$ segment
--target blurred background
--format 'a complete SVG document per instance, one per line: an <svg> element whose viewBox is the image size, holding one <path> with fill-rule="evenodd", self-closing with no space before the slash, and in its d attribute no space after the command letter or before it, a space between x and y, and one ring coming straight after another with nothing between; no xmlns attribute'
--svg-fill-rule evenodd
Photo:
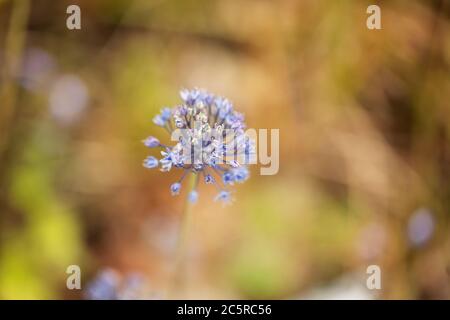
<svg viewBox="0 0 450 320"><path fill-rule="evenodd" d="M280 0L134 0L59 1L43 0L0 0L0 299L85 299L87 287L98 282L122 283L131 276L143 296L165 298L173 274L174 256L184 197L171 197L169 187L180 173L143 169L142 160L152 153L140 141L152 134L169 143L169 135L150 121L162 107L178 104L180 88L200 87L229 98L246 117L248 128L280 128L280 173L261 177L258 165L251 168L252 178L236 188L236 202L227 208L213 201L214 189L201 185L199 202L194 207L185 263L183 289L176 292L176 297L207 299L259 298L284 299L450 299L450 276L450 1ZM373 263L381 267L382 290L366 289L366 268ZM367 30L367 6L375 3L381 7L382 30ZM73 3L81 7L81 30L66 29L66 8ZM66 289L67 266L80 265L82 290Z"/></svg>

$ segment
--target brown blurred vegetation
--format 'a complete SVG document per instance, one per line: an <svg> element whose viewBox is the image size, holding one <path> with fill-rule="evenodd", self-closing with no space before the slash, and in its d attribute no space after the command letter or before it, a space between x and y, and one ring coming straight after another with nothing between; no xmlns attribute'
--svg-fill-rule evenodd
<svg viewBox="0 0 450 320"><path fill-rule="evenodd" d="M280 128L280 172L273 176L260 176L258 167L252 168L252 179L236 189L237 201L229 208L212 202L213 190L202 186L190 236L186 291L182 298L288 298L327 297L330 288L341 294L362 284L356 298L450 298L450 187L450 5L449 1L269 0L182 0L0 1L0 298L80 298L83 294L65 289L66 266L77 263L83 269L83 286L103 267L112 267L122 272L138 271L146 276L156 291L165 291L170 278L183 195L174 199L167 190L178 174L145 170L140 164L148 152L140 141L149 135L170 139L150 121L162 106L177 104L179 88L200 87L229 98L246 117L249 128ZM431 236L422 245L411 244L410 221L416 210L425 210L434 223ZM383 288L378 294L364 289L367 265L381 265ZM382 9L382 30L371 31L366 28L366 7L375 1ZM82 11L82 30L71 31L66 28L67 5L78 4Z"/></svg>

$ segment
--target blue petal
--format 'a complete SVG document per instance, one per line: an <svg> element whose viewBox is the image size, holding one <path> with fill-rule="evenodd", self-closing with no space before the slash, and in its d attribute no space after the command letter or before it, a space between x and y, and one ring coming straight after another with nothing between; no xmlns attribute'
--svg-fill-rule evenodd
<svg viewBox="0 0 450 320"><path fill-rule="evenodd" d="M233 184L234 180L234 176L232 172L230 171L225 172L222 176L222 179L225 184Z"/></svg>
<svg viewBox="0 0 450 320"><path fill-rule="evenodd" d="M158 161L155 157L151 156L150 156L145 159L143 165L145 166L143 167L149 168L149 169L158 167Z"/></svg>
<svg viewBox="0 0 450 320"><path fill-rule="evenodd" d="M234 170L234 177L236 182L241 183L247 180L249 176L249 172L247 168L245 167L241 167Z"/></svg>
<svg viewBox="0 0 450 320"><path fill-rule="evenodd" d="M171 115L171 109L167 108L165 108L161 110L161 114L160 116L162 120L166 122L170 119Z"/></svg>
<svg viewBox="0 0 450 320"><path fill-rule="evenodd" d="M157 115L153 118L153 122L157 125L160 126L164 126L165 124L165 122L159 114Z"/></svg>
<svg viewBox="0 0 450 320"><path fill-rule="evenodd" d="M215 182L214 178L210 174L206 174L204 179L206 184L211 184Z"/></svg>
<svg viewBox="0 0 450 320"><path fill-rule="evenodd" d="M158 139L152 136L150 136L143 141L144 145L150 148L156 147L160 145L160 144Z"/></svg>
<svg viewBox="0 0 450 320"><path fill-rule="evenodd" d="M170 188L172 196L173 195L178 195L180 191L181 187L181 184L177 182L175 183L173 183Z"/></svg>
<svg viewBox="0 0 450 320"><path fill-rule="evenodd" d="M222 191L213 199L216 201L221 201L225 203L229 203L231 200L231 193L228 191Z"/></svg>

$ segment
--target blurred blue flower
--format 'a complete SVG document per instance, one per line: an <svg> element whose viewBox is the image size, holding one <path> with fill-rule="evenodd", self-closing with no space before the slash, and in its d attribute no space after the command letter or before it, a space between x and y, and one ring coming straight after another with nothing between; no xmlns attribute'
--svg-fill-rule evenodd
<svg viewBox="0 0 450 320"><path fill-rule="evenodd" d="M196 190L192 190L189 194L188 199L191 203L196 203L198 199L198 192Z"/></svg>
<svg viewBox="0 0 450 320"><path fill-rule="evenodd" d="M421 208L416 210L409 219L407 228L408 236L409 240L411 244L417 247L424 245L432 236L434 231L435 225L434 217L430 209L425 208Z"/></svg>
<svg viewBox="0 0 450 320"><path fill-rule="evenodd" d="M128 300L149 299L153 299L157 298L155 294L149 291L148 285L144 277L137 273L128 274L124 277L122 277L115 271L109 268L101 271L87 286L85 294L85 298L91 300Z"/></svg>
<svg viewBox="0 0 450 320"><path fill-rule="evenodd" d="M101 272L87 287L86 295L87 299L92 300L117 300L117 291L119 283L119 279L118 274L114 271L110 269L106 269Z"/></svg>

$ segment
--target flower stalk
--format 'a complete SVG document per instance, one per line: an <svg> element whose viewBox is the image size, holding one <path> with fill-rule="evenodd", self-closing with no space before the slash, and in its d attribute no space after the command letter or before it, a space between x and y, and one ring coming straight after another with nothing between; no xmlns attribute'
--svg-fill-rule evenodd
<svg viewBox="0 0 450 320"><path fill-rule="evenodd" d="M193 203L189 199L189 195L186 195L182 212L176 248L175 249L174 268L172 280L172 285L169 292L169 298L175 297L181 294L185 289L186 271L189 244L188 246L189 233L192 222ZM189 182L192 189L198 182L198 173L190 173Z"/></svg>

